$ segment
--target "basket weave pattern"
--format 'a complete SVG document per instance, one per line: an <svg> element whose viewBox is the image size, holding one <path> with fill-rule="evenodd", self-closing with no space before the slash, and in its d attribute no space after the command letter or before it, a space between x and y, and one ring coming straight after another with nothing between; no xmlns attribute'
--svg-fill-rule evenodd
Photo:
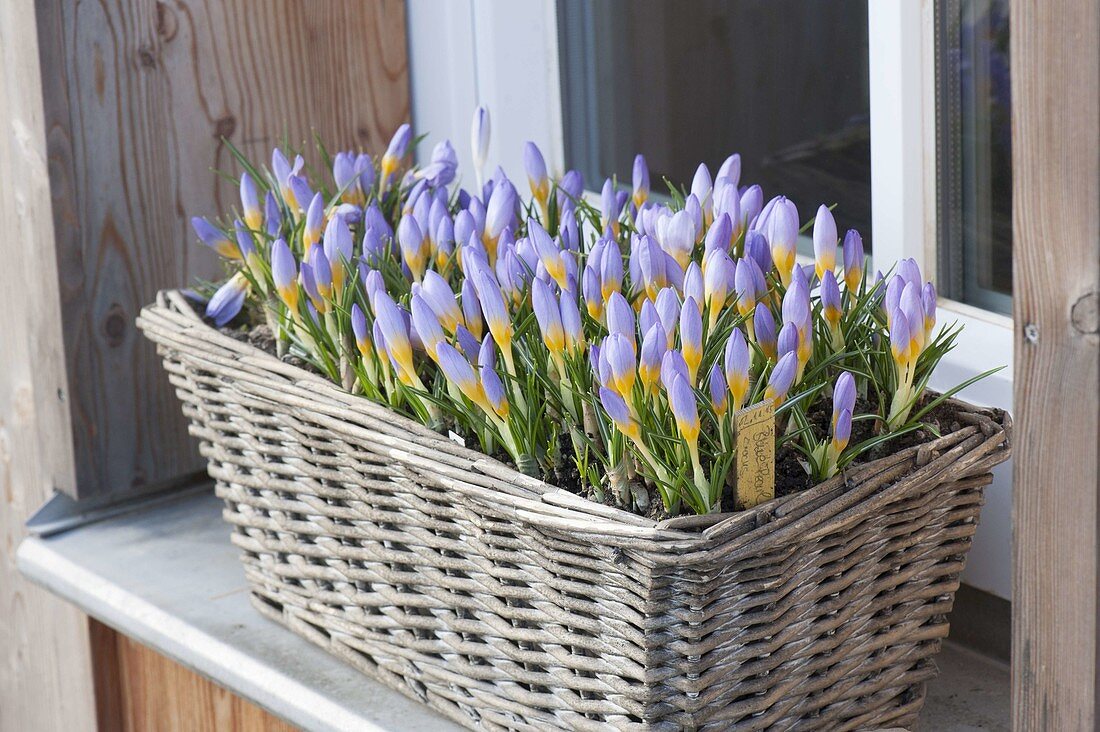
<svg viewBox="0 0 1100 732"><path fill-rule="evenodd" d="M203 325L179 293L169 291L142 312L138 325L155 341L215 480L258 609L374 677L471 728L497 730L853 729L912 725L920 709L977 521L991 467L1008 456L1008 418L1003 413L960 405L961 430L859 467L811 489L738 514L653 521L591 502L523 475L305 371Z"/></svg>

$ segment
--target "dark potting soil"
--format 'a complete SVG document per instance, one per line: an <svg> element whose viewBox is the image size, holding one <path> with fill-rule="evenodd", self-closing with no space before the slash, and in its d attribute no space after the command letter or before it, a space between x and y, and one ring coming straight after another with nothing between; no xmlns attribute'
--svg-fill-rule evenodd
<svg viewBox="0 0 1100 732"><path fill-rule="evenodd" d="M801 454L787 445L777 450L775 493L777 497L795 494L813 487L814 483ZM589 485L583 485L578 469L572 460L565 460L548 475L543 476L547 482L601 504L615 506L614 498L607 489L599 496ZM277 354L276 343L271 330L265 325L250 327L243 314L221 329L223 333L273 355ZM920 429L879 445L861 456L850 467L858 466L935 438L937 434L927 429ZM929 425L942 436L962 428L951 404L941 404L924 416L922 422ZM831 420L831 402L823 399L807 415L816 436L820 439L828 433ZM857 444L876 435L876 421L868 419L853 422L850 444ZM650 491L650 504L642 514L656 522L670 517L657 495ZM314 373L320 373L311 363L291 354L286 354L280 360ZM876 406L861 397L856 404L856 415L877 412ZM566 433L559 436L559 454L570 455L573 449ZM723 498L721 510L727 512L737 511L731 491L727 491ZM937 396L927 391L915 410L926 404ZM498 451L493 457L506 464L511 462L507 454Z"/></svg>

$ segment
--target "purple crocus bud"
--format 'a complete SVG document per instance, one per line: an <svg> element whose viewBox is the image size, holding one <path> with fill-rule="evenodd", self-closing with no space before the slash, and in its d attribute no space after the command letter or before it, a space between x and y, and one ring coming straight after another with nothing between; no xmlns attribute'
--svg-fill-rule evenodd
<svg viewBox="0 0 1100 732"><path fill-rule="evenodd" d="M648 168L644 155L638 154L635 158L633 163L632 178L632 185L633 191L632 200L635 208L639 208L647 201L650 191L650 177Z"/></svg>
<svg viewBox="0 0 1100 732"><path fill-rule="evenodd" d="M309 299L314 308L318 308L318 303L320 303L320 308L328 309L317 287L315 277L313 265L303 261L299 271L299 283Z"/></svg>
<svg viewBox="0 0 1100 732"><path fill-rule="evenodd" d="M353 245L351 232L343 216L337 215L331 218L325 230L324 243L324 251L332 264L342 264L351 261L353 254Z"/></svg>
<svg viewBox="0 0 1100 732"><path fill-rule="evenodd" d="M513 334L511 317L502 293L496 280L488 269L477 269L472 274L482 312L488 328L497 344L506 354L510 353Z"/></svg>
<svg viewBox="0 0 1100 732"><path fill-rule="evenodd" d="M282 224L282 214L277 200L274 194L269 190L265 195L265 207L264 224L267 234L271 237L278 237Z"/></svg>
<svg viewBox="0 0 1100 732"><path fill-rule="evenodd" d="M690 261L695 241L695 230L691 215L686 211L678 211L670 217L662 218L658 223L658 236L662 249L676 260L682 269L686 267Z"/></svg>
<svg viewBox="0 0 1100 732"><path fill-rule="evenodd" d="M709 323L713 328L729 295L731 282L736 283L736 267L724 249L715 249L710 253L705 261L706 266L704 280L704 293L709 312Z"/></svg>
<svg viewBox="0 0 1100 732"><path fill-rule="evenodd" d="M254 179L245 171L240 178L240 195L245 222L250 230L258 231L263 223L263 213L260 208L258 191Z"/></svg>
<svg viewBox="0 0 1100 732"><path fill-rule="evenodd" d="M708 230L704 242L704 251L709 252L715 250L728 251L733 233L731 218L727 212L716 212L714 221Z"/></svg>
<svg viewBox="0 0 1100 732"><path fill-rule="evenodd" d="M207 304L205 312L206 317L214 321L215 326L220 328L232 320L241 310L245 301L249 285L247 278L243 274L238 272L221 286L214 294Z"/></svg>
<svg viewBox="0 0 1100 732"><path fill-rule="evenodd" d="M607 328L610 333L618 333L628 338L633 348L635 341L635 320L633 310L623 295L618 292L613 292L606 302L606 310Z"/></svg>
<svg viewBox="0 0 1100 732"><path fill-rule="evenodd" d="M841 296L838 283L832 270L826 270L821 280L820 293L820 300L824 317L831 327L835 329L839 324L842 314Z"/></svg>
<svg viewBox="0 0 1100 732"><path fill-rule="evenodd" d="M480 382L470 362L451 345L445 342L437 347L437 362L446 379L453 384L469 399L480 407L492 409L480 387Z"/></svg>
<svg viewBox="0 0 1100 732"><path fill-rule="evenodd" d="M919 287L923 284L923 279L919 267L914 258L908 258L901 260L898 264L898 273L906 283L911 283Z"/></svg>
<svg viewBox="0 0 1100 732"><path fill-rule="evenodd" d="M727 241L727 248L733 239L740 231L740 223L741 219L740 208L740 194L736 186L727 184L725 180L721 179L716 184L714 195L714 215L715 221L724 216L728 221L730 237Z"/></svg>
<svg viewBox="0 0 1100 732"><path fill-rule="evenodd" d="M564 174L559 182L558 186L566 195L568 199L575 200L579 199L584 191L584 181L583 176L578 170L569 170Z"/></svg>
<svg viewBox="0 0 1100 732"><path fill-rule="evenodd" d="M455 335L455 340L463 354L472 359L473 355L483 346L465 326L459 325L456 330ZM492 338L487 338L486 342L492 343Z"/></svg>
<svg viewBox="0 0 1100 732"><path fill-rule="evenodd" d="M374 228L380 234L383 239L392 239L393 235L393 231L376 202L372 202L364 211L363 224L365 228Z"/></svg>
<svg viewBox="0 0 1100 732"><path fill-rule="evenodd" d="M560 357L565 347L565 334L560 312L560 306L558 300L551 291L549 286L541 280L536 279L532 282L531 293L532 307L546 346L554 358Z"/></svg>
<svg viewBox="0 0 1100 732"><path fill-rule="evenodd" d="M688 379L688 368L683 356L678 350L671 349L666 351L662 358L660 376L662 384L667 392L677 377L682 377L686 382Z"/></svg>
<svg viewBox="0 0 1100 732"><path fill-rule="evenodd" d="M385 188L389 183L392 176L399 167L401 160L405 157L412 133L410 125L406 123L401 125L395 132L381 160L381 185Z"/></svg>
<svg viewBox="0 0 1100 732"><path fill-rule="evenodd" d="M488 368L495 368L497 363L497 351L495 342L490 335L482 343L477 345L466 351L468 358L472 359L475 352L477 353L477 363L479 367Z"/></svg>
<svg viewBox="0 0 1100 732"><path fill-rule="evenodd" d="M750 224L760 215L763 207L763 193L762 188L758 185L751 185L741 194L740 205L740 228L744 230L748 229Z"/></svg>
<svg viewBox="0 0 1100 732"><path fill-rule="evenodd" d="M445 341L445 334L436 314L429 304L418 294L413 293L411 300L411 319L412 325L419 337L425 351L434 359L438 345Z"/></svg>
<svg viewBox="0 0 1100 732"><path fill-rule="evenodd" d="M845 236L843 245L844 279L847 291L854 294L858 293L863 276L864 260L863 242L858 232L854 229L848 231Z"/></svg>
<svg viewBox="0 0 1100 732"><path fill-rule="evenodd" d="M778 345L776 327L776 323L770 309L765 303L759 303L756 308L753 319L753 332L757 343L766 357L771 361L775 361L778 355Z"/></svg>
<svg viewBox="0 0 1100 732"><path fill-rule="evenodd" d="M856 386L854 378L851 373L845 371L840 374L834 387L833 396L832 427L835 429L841 413L847 411L849 415L849 419L855 408L856 398Z"/></svg>
<svg viewBox="0 0 1100 732"><path fill-rule="evenodd" d="M734 328L726 344L724 351L724 358L725 378L733 398L732 410L736 411L743 406L749 387L749 372L751 361L750 354L746 340L740 328Z"/></svg>
<svg viewBox="0 0 1100 732"><path fill-rule="evenodd" d="M736 292L736 305L739 313L746 316L754 310L761 294L758 290L758 280L753 268L759 269L752 258L744 257L737 262L734 280L734 288Z"/></svg>
<svg viewBox="0 0 1100 732"><path fill-rule="evenodd" d="M794 323L800 331L807 331L811 325L811 315L808 286L803 281L795 280L787 291L782 302L782 319L784 323Z"/></svg>
<svg viewBox="0 0 1100 732"><path fill-rule="evenodd" d="M936 290L932 282L927 282L922 289L922 299L924 318L924 325L925 341L931 340L932 335L936 322L938 300Z"/></svg>
<svg viewBox="0 0 1100 732"><path fill-rule="evenodd" d="M242 259L242 254L237 245L226 233L212 224L206 219L194 216L191 220L192 227L202 243L215 251L220 255L228 259L238 260Z"/></svg>
<svg viewBox="0 0 1100 732"><path fill-rule="evenodd" d="M277 148L273 150L271 166L275 181L289 209L293 212L297 212L312 197L297 198L294 189L290 181L296 177L304 164L304 160L300 155L296 155L293 168L282 151Z"/></svg>
<svg viewBox="0 0 1100 732"><path fill-rule="evenodd" d="M662 360L668 348L668 336L659 321L651 324L645 332L640 351L638 370L639 379L648 392L652 392L659 377Z"/></svg>
<svg viewBox="0 0 1100 732"><path fill-rule="evenodd" d="M299 293L297 285L297 265L294 257L284 239L280 238L273 243L271 251L271 262L272 278L278 295L291 312L297 312Z"/></svg>
<svg viewBox="0 0 1100 732"><path fill-rule="evenodd" d="M375 299L378 293L385 292L385 286L384 279L381 273L377 270L369 269L363 277L364 281L364 286L367 297L368 304L371 305L372 311L377 312L374 306Z"/></svg>
<svg viewBox="0 0 1100 732"><path fill-rule="evenodd" d="M473 237L480 239L480 234L477 230L474 217L469 210L463 210L456 215L454 223L454 238L456 242L463 245Z"/></svg>
<svg viewBox="0 0 1100 732"><path fill-rule="evenodd" d="M325 300L333 299L334 279L331 263L320 245L315 245L310 252L310 265L313 271L313 276L318 294ZM327 308L315 303L321 313L326 312Z"/></svg>
<svg viewBox="0 0 1100 732"><path fill-rule="evenodd" d="M689 263L685 272L683 289L685 300L689 298L693 298L696 304L703 302L705 293L704 280L701 267L697 262L693 261Z"/></svg>
<svg viewBox="0 0 1100 732"><path fill-rule="evenodd" d="M729 407L729 390L722 370L716 362L712 367L708 376L708 386L712 409L719 417L723 417L726 413Z"/></svg>
<svg viewBox="0 0 1100 732"><path fill-rule="evenodd" d="M601 292L601 285L599 275L591 262L585 266L582 275L581 288L589 316L596 320L601 320L604 309L604 302Z"/></svg>
<svg viewBox="0 0 1100 732"><path fill-rule="evenodd" d="M472 280L466 277L461 284L461 304L463 320L466 326L475 337L480 339L483 333L483 324L480 306Z"/></svg>
<svg viewBox="0 0 1100 732"><path fill-rule="evenodd" d="M644 334L655 324L660 323L660 319L652 300L645 299L642 304L639 312L638 319L639 331Z"/></svg>
<svg viewBox="0 0 1100 732"><path fill-rule="evenodd" d="M514 227L515 213L517 197L515 189L510 181L504 180L495 187L489 201L485 216L485 224L483 236L491 258L495 256L495 246L504 229Z"/></svg>
<svg viewBox="0 0 1100 732"><path fill-rule="evenodd" d="M744 251L745 257L754 261L759 269L762 276L772 269L772 261L770 248L765 237L760 233L756 231L750 231L746 233L744 245Z"/></svg>
<svg viewBox="0 0 1100 732"><path fill-rule="evenodd" d="M388 355L403 373L400 375L405 383L411 381L415 374L409 329L403 311L384 290L375 294L374 305L376 322L380 327Z"/></svg>
<svg viewBox="0 0 1100 732"><path fill-rule="evenodd" d="M639 278L648 298L653 300L659 291L669 285L665 266L667 255L653 239L646 235L642 235L639 239L636 247Z"/></svg>
<svg viewBox="0 0 1100 732"><path fill-rule="evenodd" d="M636 441L640 439L640 429L638 423L632 415L626 402L619 394L606 387L601 387L599 392L601 403L605 411L618 430L631 439Z"/></svg>
<svg viewBox="0 0 1100 732"><path fill-rule="evenodd" d="M422 230L414 216L404 215L399 222L397 236L401 251L403 261L412 273L415 280L420 281L426 266L426 243Z"/></svg>
<svg viewBox="0 0 1100 732"><path fill-rule="evenodd" d="M770 244L772 259L779 273L781 281L785 286L790 283L795 263L797 239L799 230L798 214L794 203L784 197L778 197L768 219L768 227L765 233Z"/></svg>
<svg viewBox="0 0 1100 732"><path fill-rule="evenodd" d="M738 153L733 153L724 160L715 177L716 181L721 180L725 180L735 189L738 187L741 175L741 157Z"/></svg>
<svg viewBox="0 0 1100 732"><path fill-rule="evenodd" d="M889 334L892 354L895 361L900 367L905 367L911 357L909 323L905 315L899 308L895 308L890 318Z"/></svg>
<svg viewBox="0 0 1100 732"><path fill-rule="evenodd" d="M666 287L659 292L655 301L655 306L663 327L669 338L668 346L672 348L672 339L674 338L681 314L681 303L674 289Z"/></svg>
<svg viewBox="0 0 1100 732"><path fill-rule="evenodd" d="M706 165L701 163L697 168L694 174L690 190L690 195L694 195L699 203L700 207L704 214L704 223L709 222L713 211L713 182L709 170Z"/></svg>
<svg viewBox="0 0 1100 732"><path fill-rule="evenodd" d="M610 371L609 386L615 390L624 397L629 397L637 375L636 370L634 344L633 339L625 336L621 333L614 332L604 340L600 356L605 360Z"/></svg>
<svg viewBox="0 0 1100 732"><path fill-rule="evenodd" d="M357 303L353 303L351 310L351 321L353 333L357 347L363 357L367 357L372 346L370 338L370 332L365 313Z"/></svg>
<svg viewBox="0 0 1100 732"><path fill-rule="evenodd" d="M903 289L899 307L908 320L911 341L912 355L914 359L924 348L924 308L919 284L907 283Z"/></svg>
<svg viewBox="0 0 1100 732"><path fill-rule="evenodd" d="M305 252L309 252L314 244L317 244L320 240L322 228L324 221L324 201L321 194L317 193L311 198L306 212L305 225L303 231L303 243Z"/></svg>
<svg viewBox="0 0 1100 732"><path fill-rule="evenodd" d="M692 225L692 243L697 242L706 223L705 213L699 200L695 194L689 194L685 200L683 211L688 217Z"/></svg>
<svg viewBox="0 0 1100 732"><path fill-rule="evenodd" d="M778 353L781 355L797 352L800 341L798 328L794 323L788 322L781 327L778 337Z"/></svg>
<svg viewBox="0 0 1100 732"><path fill-rule="evenodd" d="M850 440L852 423L852 411L845 409L835 418L833 429L832 449L837 453L844 450Z"/></svg>
<svg viewBox="0 0 1100 732"><path fill-rule="evenodd" d="M355 159L351 153L340 151L334 156L332 169L334 182L341 195L341 199L350 203L358 192L359 177L355 165Z"/></svg>
<svg viewBox="0 0 1100 732"><path fill-rule="evenodd" d="M815 255L815 273L820 281L826 271L833 272L836 266L837 230L834 218L828 207L821 205L817 211L813 229L813 243Z"/></svg>
<svg viewBox="0 0 1100 732"><path fill-rule="evenodd" d="M535 200L543 203L548 199L550 188L550 183L545 160L538 146L533 141L528 141L524 144L523 153L523 161L532 196Z"/></svg>
<svg viewBox="0 0 1100 732"><path fill-rule="evenodd" d="M562 291L560 297L560 308L562 324L565 335L567 349L574 353L578 353L583 349L585 342L583 330L583 322L574 291Z"/></svg>
<svg viewBox="0 0 1100 732"><path fill-rule="evenodd" d="M485 106L478 106L474 113L471 126L471 146L473 163L477 173L478 185L481 185L480 180L486 163L491 136L491 125L489 113Z"/></svg>
<svg viewBox="0 0 1100 732"><path fill-rule="evenodd" d="M620 210L617 206L618 201L612 179L606 179L601 192L601 227L604 232L611 230L617 234L617 227Z"/></svg>
<svg viewBox="0 0 1100 732"><path fill-rule="evenodd" d="M459 324L463 322L463 316L453 292L447 282L435 271L430 270L426 272L420 288L420 294L424 301L430 306L444 329L452 334Z"/></svg>
<svg viewBox="0 0 1100 732"><path fill-rule="evenodd" d="M248 262L249 258L254 256L256 252L251 233L240 220L235 220L234 223L235 236L238 249L241 253L242 259Z"/></svg>
<svg viewBox="0 0 1100 732"><path fill-rule="evenodd" d="M302 204L311 201L315 195L304 176L300 175L293 175L289 180L289 187L293 193L292 199Z"/></svg>
<svg viewBox="0 0 1100 732"><path fill-rule="evenodd" d="M681 435L689 445L694 445L697 441L700 430L698 411L694 389L688 381L678 374L673 379L672 384L667 390L669 405Z"/></svg>
<svg viewBox="0 0 1100 732"><path fill-rule="evenodd" d="M504 385L500 377L494 368L481 366L479 370L483 390L486 400L500 419L507 419L509 412L509 405Z"/></svg>
<svg viewBox="0 0 1100 732"><path fill-rule="evenodd" d="M429 185L441 190L455 179L458 164L457 155L450 141L444 140L434 146L429 162L419 173Z"/></svg>
<svg viewBox="0 0 1100 732"><path fill-rule="evenodd" d="M773 399L778 406L785 399L794 381L798 368L798 359L794 351L781 356L772 372L764 394L764 399Z"/></svg>
<svg viewBox="0 0 1100 732"><path fill-rule="evenodd" d="M702 359L702 320L699 306L694 297L688 295L685 299L680 315L679 328L682 354L689 370L690 384L695 384Z"/></svg>
<svg viewBox="0 0 1100 732"><path fill-rule="evenodd" d="M903 290L906 284L905 279L899 275L894 275L887 284L885 292L885 296L883 305L886 312L890 317L890 322L892 325L892 315L899 307Z"/></svg>
<svg viewBox="0 0 1100 732"><path fill-rule="evenodd" d="M620 292L622 288L623 270L621 252L618 245L614 240L610 240L602 250L600 266L601 293L605 301L614 292Z"/></svg>

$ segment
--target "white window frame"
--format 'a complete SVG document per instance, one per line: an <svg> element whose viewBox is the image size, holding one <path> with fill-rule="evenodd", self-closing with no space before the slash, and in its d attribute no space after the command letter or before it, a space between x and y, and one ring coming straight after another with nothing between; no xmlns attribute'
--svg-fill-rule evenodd
<svg viewBox="0 0 1100 732"><path fill-rule="evenodd" d="M470 170L469 124L477 104L487 105L492 118L491 166L500 165L513 177L522 176L522 144L531 139L540 146L553 172L564 170L564 143L558 51L556 0L407 0L414 126L429 135L423 150L445 137L451 137L460 156L461 170ZM934 0L868 0L874 259L888 266L904 257L914 257L928 277L935 279L937 238ZM1013 319L941 297L937 322L964 324L964 335L938 368L932 386L944 389L994 365L1006 364L1006 369L966 389L961 396L974 402L1012 410ZM965 577L971 584L1006 598L1011 597L1011 467L999 467Z"/></svg>

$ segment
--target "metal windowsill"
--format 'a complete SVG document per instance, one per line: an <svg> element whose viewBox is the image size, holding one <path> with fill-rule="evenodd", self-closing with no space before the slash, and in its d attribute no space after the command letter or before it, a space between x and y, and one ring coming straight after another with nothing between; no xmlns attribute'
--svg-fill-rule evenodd
<svg viewBox="0 0 1100 732"><path fill-rule="evenodd" d="M222 502L207 491L101 521L48 538L30 537L23 542L17 553L18 568L31 580L81 608L90 615L301 728L309 730L363 730L369 732L442 732L461 729L424 706L379 684L314 645L260 615L251 605L237 550L228 540L229 528L221 519Z"/></svg>

